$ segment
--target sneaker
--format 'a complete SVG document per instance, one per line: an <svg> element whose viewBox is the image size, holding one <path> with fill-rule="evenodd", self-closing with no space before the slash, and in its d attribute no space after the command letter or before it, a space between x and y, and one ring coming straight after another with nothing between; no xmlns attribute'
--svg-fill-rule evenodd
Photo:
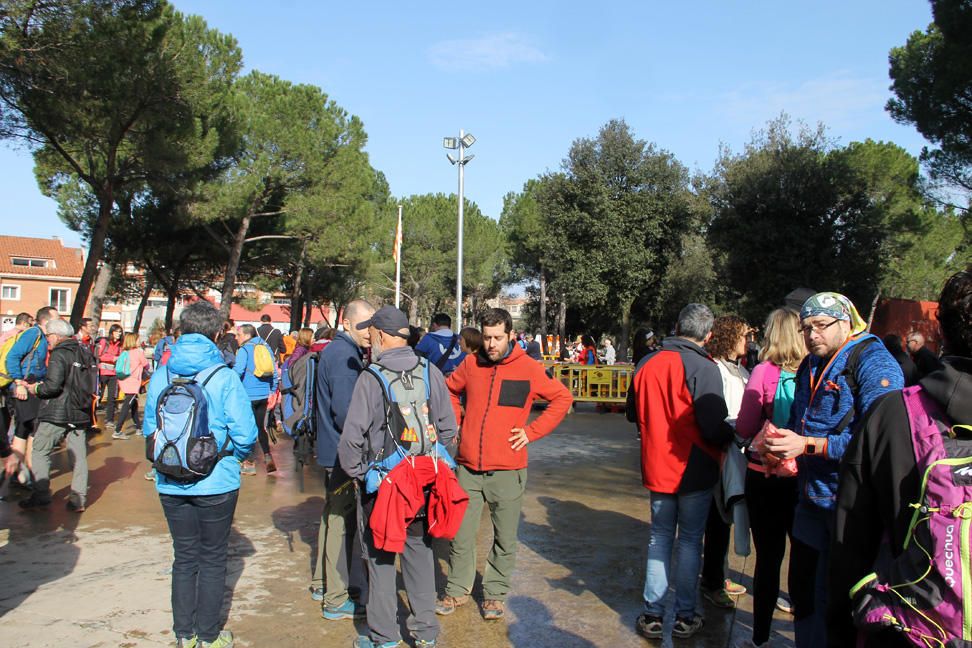
<svg viewBox="0 0 972 648"><path fill-rule="evenodd" d="M241 465L241 475L250 476L256 476L257 472L255 463L251 461L244 461Z"/></svg>
<svg viewBox="0 0 972 648"><path fill-rule="evenodd" d="M266 471L269 474L276 472L277 468L272 458L268 455L266 459L265 465Z"/></svg>
<svg viewBox="0 0 972 648"><path fill-rule="evenodd" d="M367 636L358 636L354 641L351 648L396 648L403 644L399 641L394 641L381 643L377 643Z"/></svg>
<svg viewBox="0 0 972 648"><path fill-rule="evenodd" d="M324 595L324 587L310 587L311 595L312 600L317 601L323 601Z"/></svg>
<svg viewBox="0 0 972 648"><path fill-rule="evenodd" d="M702 587L701 590L703 597L712 604L719 608L728 609L736 608L736 601L727 593L725 589L711 589Z"/></svg>
<svg viewBox="0 0 972 648"><path fill-rule="evenodd" d="M83 497L77 493L73 492L69 495L66 507L69 511L80 513L86 510L85 502Z"/></svg>
<svg viewBox="0 0 972 648"><path fill-rule="evenodd" d="M43 495L35 491L26 499L19 502L20 508L27 510L48 506L52 501L50 494Z"/></svg>
<svg viewBox="0 0 972 648"><path fill-rule="evenodd" d="M339 606L322 606L322 617L327 620L340 620L362 618L366 617L366 610L365 606L356 603L348 598L345 603Z"/></svg>
<svg viewBox="0 0 972 648"><path fill-rule="evenodd" d="M451 614L459 607L465 604L469 601L469 595L456 597L445 595L436 602L435 613L444 617Z"/></svg>
<svg viewBox="0 0 972 648"><path fill-rule="evenodd" d="M115 430L112 434L112 439L121 440L125 440L130 439L131 435L126 433L121 430Z"/></svg>
<svg viewBox="0 0 972 648"><path fill-rule="evenodd" d="M234 638L233 633L227 630L223 630L213 642L200 641L198 644L201 648L232 648L234 644Z"/></svg>
<svg viewBox="0 0 972 648"><path fill-rule="evenodd" d="M492 600L486 599L482 605L482 616L485 621L502 619L505 613L503 601L497 600Z"/></svg>
<svg viewBox="0 0 972 648"><path fill-rule="evenodd" d="M112 422L106 422L104 427L105 431L114 434L116 430L116 425Z"/></svg>
<svg viewBox="0 0 972 648"><path fill-rule="evenodd" d="M791 601L786 598L787 597L779 596L776 602L776 608L783 612L787 614L793 614L793 607Z"/></svg>
<svg viewBox="0 0 972 648"><path fill-rule="evenodd" d="M198 638L194 636L190 638L176 638L175 648L197 648L198 644Z"/></svg>
<svg viewBox="0 0 972 648"><path fill-rule="evenodd" d="M701 630L704 625L704 619L699 614L690 619L684 619L677 616L672 632L673 637L680 638L688 638L694 635Z"/></svg>
<svg viewBox="0 0 972 648"><path fill-rule="evenodd" d="M155 482L156 478L156 470L153 468L144 474L144 479Z"/></svg>
<svg viewBox="0 0 972 648"><path fill-rule="evenodd" d="M658 639L663 637L663 618L658 616L651 615L647 613L643 613L636 619L636 631L645 638L652 639Z"/></svg>
<svg viewBox="0 0 972 648"><path fill-rule="evenodd" d="M746 587L729 579L725 579L724 584L724 589L727 594L731 596L740 596L747 593Z"/></svg>
<svg viewBox="0 0 972 648"><path fill-rule="evenodd" d="M431 640L420 640L422 639L414 639L414 644L415 648L436 648L437 642L435 639Z"/></svg>

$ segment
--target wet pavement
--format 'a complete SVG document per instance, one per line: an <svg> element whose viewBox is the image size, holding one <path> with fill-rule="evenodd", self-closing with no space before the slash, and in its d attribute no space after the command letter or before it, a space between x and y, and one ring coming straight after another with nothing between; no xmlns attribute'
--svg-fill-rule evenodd
<svg viewBox="0 0 972 648"><path fill-rule="evenodd" d="M518 563L504 621L484 623L475 604L468 604L442 620L441 646L512 647L671 646L673 642L648 642L634 632L634 621L640 612L649 522L647 493L640 484L638 444L633 427L620 414L598 413L590 406L579 406L552 435L530 446L531 460L519 536ZM88 510L80 515L64 510L70 482L66 450L59 450L53 466L54 503L46 510L22 512L13 500L0 504L0 646L50 647L164 646L173 643L169 598L171 545L155 489L142 476L149 467L140 438L118 442L103 434L89 437L90 488ZM350 646L355 634L367 631L364 622L324 621L308 590L322 501L317 470L306 467L301 478L293 469L290 445L282 439L273 450L280 470L272 478L263 473L245 479L232 532L225 610L240 647ZM676 647L728 647L750 636L752 598L740 596L737 609L727 611L702 603L706 627L692 639L675 641ZM739 558L730 550L731 577L751 588L753 558ZM787 615L776 613L772 646L792 646L792 623ZM479 561L481 571L489 540L487 516L480 532ZM440 592L447 544L438 544ZM401 611L406 601L400 581ZM478 583L473 598L481 599Z"/></svg>

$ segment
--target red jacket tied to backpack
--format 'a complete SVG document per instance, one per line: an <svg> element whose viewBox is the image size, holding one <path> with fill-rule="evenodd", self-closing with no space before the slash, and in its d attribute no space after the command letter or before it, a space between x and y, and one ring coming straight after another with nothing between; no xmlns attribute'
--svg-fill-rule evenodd
<svg viewBox="0 0 972 648"><path fill-rule="evenodd" d="M424 487L431 486L427 509L429 536L452 540L460 528L468 502L468 496L459 485L455 475L448 465L429 455L410 457L402 461L385 476L379 489L369 523L376 548L393 553L401 553L404 549L407 529L425 503Z"/></svg>
<svg viewBox="0 0 972 648"><path fill-rule="evenodd" d="M560 423L572 404L572 397L565 386L547 375L543 366L514 344L510 353L494 365L478 354L468 356L446 380L456 417L461 425L461 431L457 462L474 471L516 470L528 467L528 454L525 448L518 451L512 450L509 440L512 428L525 428L528 439L532 442L550 433ZM538 397L550 403L542 414L527 426L532 404ZM464 392L466 396L465 413L463 417L460 398Z"/></svg>

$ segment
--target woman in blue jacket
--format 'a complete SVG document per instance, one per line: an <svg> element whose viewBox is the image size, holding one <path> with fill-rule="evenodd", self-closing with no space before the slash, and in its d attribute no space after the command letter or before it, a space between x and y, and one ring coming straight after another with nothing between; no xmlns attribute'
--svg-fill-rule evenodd
<svg viewBox="0 0 972 648"><path fill-rule="evenodd" d="M225 445L231 454L222 458L207 477L192 483L176 482L159 473L156 477L156 485L172 537L175 556L172 573L173 627L177 648L230 648L233 644L233 633L222 629L221 613L225 583L229 535L240 488L240 464L250 453L256 440L257 432L246 390L231 369L218 368L203 389L207 399L209 428L221 448ZM192 304L182 312L180 320L182 335L174 345L167 365L154 373L148 387L143 433L148 437L156 431L158 399L173 377L190 377L224 363L214 341L223 324L222 314L207 302L201 301Z"/></svg>
<svg viewBox="0 0 972 648"><path fill-rule="evenodd" d="M269 437L266 429L267 421L268 400L278 387L278 376L275 363L271 375L256 376L256 359L257 347L262 345L271 359L275 358L274 353L266 342L258 335L255 327L245 324L240 327L241 345L237 351L233 369L239 377L249 399L258 432L258 440L264 456L266 470L268 475L273 473L277 470L270 451ZM255 454L245 460L241 471L243 475L256 476Z"/></svg>

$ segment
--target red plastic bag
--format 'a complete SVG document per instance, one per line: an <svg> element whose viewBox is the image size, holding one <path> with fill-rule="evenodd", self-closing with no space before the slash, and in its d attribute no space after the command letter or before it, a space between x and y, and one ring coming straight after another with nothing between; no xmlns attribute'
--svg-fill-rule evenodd
<svg viewBox="0 0 972 648"><path fill-rule="evenodd" d="M765 469L765 474L769 476L792 477L797 475L798 470L795 458L781 459L767 450L765 446L765 438L780 438L777 426L767 419L761 429L752 442L752 446L759 455Z"/></svg>

